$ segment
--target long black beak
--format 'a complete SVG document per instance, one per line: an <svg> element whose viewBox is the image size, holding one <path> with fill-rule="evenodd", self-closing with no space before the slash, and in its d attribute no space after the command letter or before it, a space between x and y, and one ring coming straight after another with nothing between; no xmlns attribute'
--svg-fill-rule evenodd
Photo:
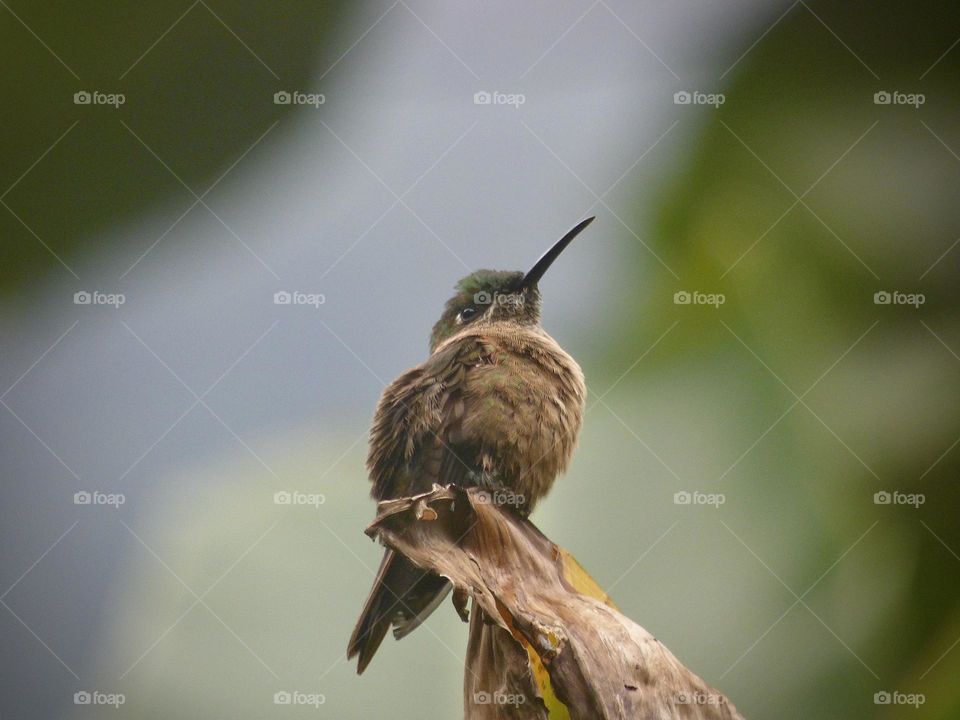
<svg viewBox="0 0 960 720"><path fill-rule="evenodd" d="M519 287L524 288L536 285L551 265L576 236L594 220L595 215L582 221L569 231L547 251L543 254L533 267L526 273Z"/></svg>

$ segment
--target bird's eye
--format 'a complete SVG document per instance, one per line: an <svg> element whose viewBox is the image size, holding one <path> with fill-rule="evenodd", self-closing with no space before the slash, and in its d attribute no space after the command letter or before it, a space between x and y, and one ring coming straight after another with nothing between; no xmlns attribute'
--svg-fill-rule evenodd
<svg viewBox="0 0 960 720"><path fill-rule="evenodd" d="M477 312L476 308L470 307L466 307L459 313L457 317L458 321L462 323L467 322L473 318Z"/></svg>

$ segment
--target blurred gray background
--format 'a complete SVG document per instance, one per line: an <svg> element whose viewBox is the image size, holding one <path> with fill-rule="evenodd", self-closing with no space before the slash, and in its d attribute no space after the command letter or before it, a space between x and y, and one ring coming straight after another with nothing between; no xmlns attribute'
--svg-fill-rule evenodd
<svg viewBox="0 0 960 720"><path fill-rule="evenodd" d="M381 553L361 532L374 515L363 468L368 421L384 384L426 356L428 332L457 279L476 268L523 269L584 215L599 216L543 281L545 327L583 365L592 397L574 466L533 517L539 528L573 553L624 610L751 717L960 717L958 470L960 338L956 280L960 251L960 120L957 116L960 13L936 4L701 2L428 3L102 3L66 8L3 0L0 9L4 138L0 178L0 331L6 339L0 359L2 717L459 717L466 628L446 604L404 643L387 642L361 679L343 654ZM283 490L323 495L317 507L275 504ZM314 694L317 705L276 705L276 692ZM315 304L276 304L282 292L322 295ZM696 300L720 294L719 307Z"/></svg>

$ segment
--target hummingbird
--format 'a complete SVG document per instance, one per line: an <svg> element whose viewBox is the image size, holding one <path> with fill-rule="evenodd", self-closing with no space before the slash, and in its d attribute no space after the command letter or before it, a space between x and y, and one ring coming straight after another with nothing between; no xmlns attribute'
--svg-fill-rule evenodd
<svg viewBox="0 0 960 720"><path fill-rule="evenodd" d="M528 272L479 270L461 279L430 335L430 355L424 362L402 374L383 391L371 427L366 465L377 502L429 491L434 484L481 488L497 502L526 517L548 492L557 476L567 469L582 422L586 390L582 369L540 325L541 296L538 283L550 266L575 237L595 219L591 217L580 222L544 253ZM358 674L365 670L392 624L396 640L406 636L440 605L451 588L448 580L418 567L392 549L386 549L371 591L348 644L347 659L358 656Z"/></svg>

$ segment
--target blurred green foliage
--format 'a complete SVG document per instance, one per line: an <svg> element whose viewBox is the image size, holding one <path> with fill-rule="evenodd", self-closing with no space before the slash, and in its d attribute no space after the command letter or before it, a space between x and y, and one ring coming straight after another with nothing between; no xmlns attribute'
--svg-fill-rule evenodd
<svg viewBox="0 0 960 720"><path fill-rule="evenodd" d="M199 196L292 106L274 105L273 94L279 90L307 89L317 67L328 67L349 47L349 39L332 33L346 22L344 1L284 3L282 13L271 5L253 2L109 2L40 4L11 1L0 8L0 47L4 48L4 71L0 77L0 94L9 100L0 105L0 158L0 195L10 211L0 207L0 296L28 288L47 272L65 272L53 254L69 265L87 254L112 251L100 230L132 218L147 207L180 197L185 211L194 198L134 136L133 132ZM75 92L124 93L127 101L119 107L74 105ZM150 236L134 252L134 258L157 238ZM66 133L49 157L39 160Z"/></svg>
<svg viewBox="0 0 960 720"><path fill-rule="evenodd" d="M638 246L634 262L648 268L624 317L622 357L642 354L673 319L680 322L649 362L684 366L687 373L740 380L723 415L737 425L740 447L764 438L716 488L745 477L747 492L787 498L808 513L816 532L795 534L808 571L795 589L799 593L836 559L874 518L880 521L875 532L896 538L909 574L892 611L871 629L869 644L856 651L876 660L877 683L854 662L844 672L815 676L780 717L809 717L809 698L821 694L830 717L865 717L863 700L870 687L925 693L928 702L919 709L877 706L878 717L960 718L960 652L947 652L960 635L960 528L958 524L960 453L955 447L960 420L960 309L957 285L960 251L945 254L960 234L960 116L960 52L942 53L956 41L960 7L935 4L819 2L795 6L730 73L724 106L705 110L704 130L672 185L663 194L652 247L678 277L656 270L657 261ZM927 495L920 511L873 506L872 492L893 489ZM674 291L723 292L728 300L719 311L673 305ZM874 292L897 289L927 296L921 309L874 305ZM865 577L832 599L854 613L874 600ZM925 94L922 107L874 105L874 93L882 90ZM779 428L764 434L798 395L804 399ZM795 414L808 421L783 432ZM807 397L805 390L827 373Z"/></svg>

